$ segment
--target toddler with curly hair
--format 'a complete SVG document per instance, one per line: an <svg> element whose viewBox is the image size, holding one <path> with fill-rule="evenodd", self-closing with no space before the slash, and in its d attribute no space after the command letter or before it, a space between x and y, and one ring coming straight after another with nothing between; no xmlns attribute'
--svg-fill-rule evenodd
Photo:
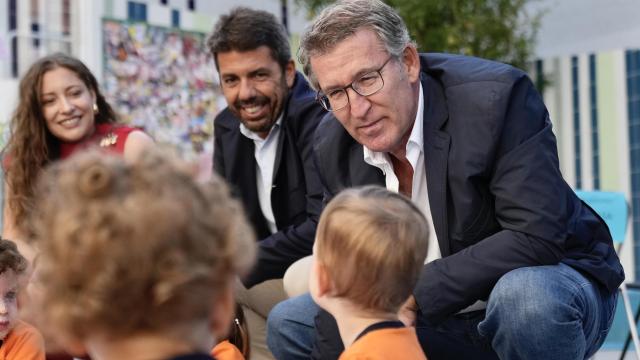
<svg viewBox="0 0 640 360"><path fill-rule="evenodd" d="M156 359L205 360L215 341L211 334L222 334L230 323L234 304L232 288L236 276L245 272L253 263L255 240L239 203L232 199L226 185L215 176L208 184L199 184L181 162L151 149L131 164L120 158L94 152L83 153L53 166L41 177L37 191L38 208L33 211L30 220L33 236L39 248L36 280L43 289L35 302L42 310L43 325L56 330L57 340L73 353L86 352L94 359Z"/></svg>

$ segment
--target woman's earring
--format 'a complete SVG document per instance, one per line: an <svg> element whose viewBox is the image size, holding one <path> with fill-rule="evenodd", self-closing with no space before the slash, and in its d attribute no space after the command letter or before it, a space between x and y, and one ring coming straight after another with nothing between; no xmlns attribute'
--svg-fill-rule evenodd
<svg viewBox="0 0 640 360"><path fill-rule="evenodd" d="M93 110L94 114L98 114L99 110L97 105L95 102L93 105Z"/></svg>

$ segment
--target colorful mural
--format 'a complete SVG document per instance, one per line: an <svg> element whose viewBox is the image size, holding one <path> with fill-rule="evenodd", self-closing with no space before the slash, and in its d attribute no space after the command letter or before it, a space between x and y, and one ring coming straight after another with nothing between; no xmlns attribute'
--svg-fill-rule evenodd
<svg viewBox="0 0 640 360"><path fill-rule="evenodd" d="M218 111L226 106L218 85L218 78L213 61L207 53L204 44L205 34L186 32L139 23L128 23L109 20L105 20L103 24L105 53L103 87L108 100L126 123L144 128L159 144L172 146L187 158L196 159L210 159L213 146L212 142L213 120Z"/></svg>

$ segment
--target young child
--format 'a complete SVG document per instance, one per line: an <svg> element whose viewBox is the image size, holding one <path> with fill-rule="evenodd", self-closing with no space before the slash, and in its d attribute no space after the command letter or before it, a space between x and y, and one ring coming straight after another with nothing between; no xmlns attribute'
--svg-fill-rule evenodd
<svg viewBox="0 0 640 360"><path fill-rule="evenodd" d="M39 250L36 272L41 291L35 302L42 311L43 324L57 331L58 341L73 353L87 352L93 359L154 359L207 360L215 341L211 335L225 333L230 323L234 305L232 290L235 277L247 270L253 261L255 240L239 203L231 198L227 187L217 177L207 184L199 184L180 162L150 149L133 163L127 164L123 159L94 152L85 152L55 165L44 174L37 190L38 207L30 217L32 232Z"/></svg>
<svg viewBox="0 0 640 360"><path fill-rule="evenodd" d="M211 356L218 360L241 360L250 359L249 333L245 319L244 312L240 304L236 303L235 308L234 318L229 328L225 338L214 346L211 352Z"/></svg>
<svg viewBox="0 0 640 360"><path fill-rule="evenodd" d="M315 302L335 317L345 349L339 360L358 359L425 359L414 328L404 326L398 319L398 310L411 294L426 256L429 231L425 218L416 206L403 196L380 187L369 186L342 191L323 210L317 230L310 281L310 291Z"/></svg>
<svg viewBox="0 0 640 360"><path fill-rule="evenodd" d="M28 265L27 260L18 252L16 244L8 240L0 239L0 355L0 360L45 360L45 354L43 338L36 328L18 319L17 295L20 289L21 278L24 274Z"/></svg>

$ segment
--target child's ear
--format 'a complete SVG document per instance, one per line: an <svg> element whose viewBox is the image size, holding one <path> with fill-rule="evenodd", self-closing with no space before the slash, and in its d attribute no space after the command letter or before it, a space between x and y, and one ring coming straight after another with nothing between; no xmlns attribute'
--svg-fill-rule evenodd
<svg viewBox="0 0 640 360"><path fill-rule="evenodd" d="M313 266L316 266L316 271L318 290L318 296L321 297L331 294L333 288L333 284L331 280L326 266L319 261L315 261Z"/></svg>
<svg viewBox="0 0 640 360"><path fill-rule="evenodd" d="M234 316L235 310L235 303L233 294L233 290L230 283L219 295L213 302L209 321L211 330L217 341L226 338Z"/></svg>

